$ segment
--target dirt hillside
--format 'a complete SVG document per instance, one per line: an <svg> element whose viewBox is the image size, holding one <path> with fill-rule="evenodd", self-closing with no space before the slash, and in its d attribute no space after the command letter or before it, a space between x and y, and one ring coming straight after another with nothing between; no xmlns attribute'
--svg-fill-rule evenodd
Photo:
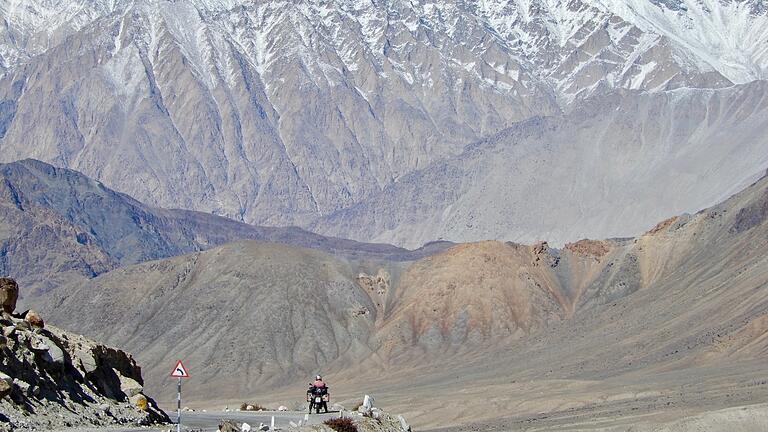
<svg viewBox="0 0 768 432"><path fill-rule="evenodd" d="M766 401L768 394L764 356L768 349L768 177L722 204L698 213L671 218L634 239L577 242L556 250L541 242L531 246L492 242L461 245L412 262L343 258L318 251L268 243L241 242L190 255L114 270L83 284L60 288L43 309L56 322L127 348L147 367L147 388L169 399L173 390L166 378L168 365L177 357L187 358L197 378L189 381L190 397L200 402L266 398L297 402L306 378L318 371L328 374L339 399L372 392L387 410L406 413L416 426L431 427L473 423L488 428L552 427L595 419L631 419L633 415L672 417Z"/></svg>

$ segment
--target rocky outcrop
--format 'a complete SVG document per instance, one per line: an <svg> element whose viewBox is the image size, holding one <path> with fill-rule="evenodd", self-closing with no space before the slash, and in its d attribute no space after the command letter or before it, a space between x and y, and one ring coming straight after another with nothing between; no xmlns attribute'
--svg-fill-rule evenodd
<svg viewBox="0 0 768 432"><path fill-rule="evenodd" d="M567 243L564 248L576 254L593 257L598 260L609 253L611 246L610 242L597 240L583 239L573 243Z"/></svg>
<svg viewBox="0 0 768 432"><path fill-rule="evenodd" d="M18 297L18 286L15 280L8 278L0 278L0 304L3 313L8 314L12 313L15 310Z"/></svg>
<svg viewBox="0 0 768 432"><path fill-rule="evenodd" d="M131 355L117 349L102 345L81 336L63 331L51 326L43 326L39 315L30 311L22 319L8 314L0 320L2 335L0 339L0 414L0 430L46 430L74 426L103 426L115 424L143 425L168 422L168 418L151 399L143 395L141 370ZM138 395L143 399L144 403L136 403Z"/></svg>

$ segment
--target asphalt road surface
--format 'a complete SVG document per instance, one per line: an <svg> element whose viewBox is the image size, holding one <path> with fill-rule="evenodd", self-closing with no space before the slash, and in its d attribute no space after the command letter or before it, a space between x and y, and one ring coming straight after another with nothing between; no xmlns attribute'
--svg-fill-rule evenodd
<svg viewBox="0 0 768 432"><path fill-rule="evenodd" d="M274 415L276 428L287 429L292 421L297 424L300 420L304 424L319 424L326 420L340 416L340 412L330 412L327 414L312 414L307 416L306 412L289 411L281 412L232 412L212 411L204 412L196 411L194 412L182 412L182 426L186 429L190 429L208 431L216 431L221 420L231 420L240 423L245 422L252 426L255 432L261 423L266 425L270 425L271 419ZM169 413L174 423L176 420L176 413Z"/></svg>
<svg viewBox="0 0 768 432"><path fill-rule="evenodd" d="M233 411L229 412L217 411L206 411L182 412L182 431L190 432L195 431L216 432L221 420L230 420L240 423L247 423L252 426L254 432L258 431L260 424L270 425L271 419L274 415L276 428L286 430L290 425L290 421L298 424L299 420L304 424L319 424L328 419L339 417L341 413L337 411L331 411L327 414L312 414L308 416L309 422L305 421L306 412L289 411L283 412L243 412ZM160 427L146 428L131 427L87 428L68 429L69 432L148 432L176 430L176 412L168 413L174 424Z"/></svg>

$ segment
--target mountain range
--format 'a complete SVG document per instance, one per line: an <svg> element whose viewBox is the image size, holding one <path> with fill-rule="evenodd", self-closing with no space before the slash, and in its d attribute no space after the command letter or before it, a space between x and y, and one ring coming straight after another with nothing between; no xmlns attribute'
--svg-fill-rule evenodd
<svg viewBox="0 0 768 432"><path fill-rule="evenodd" d="M82 281L119 267L203 250L237 240L254 239L315 248L344 256L357 257L378 257L398 261L411 259L448 247L448 243L434 243L414 252L383 244L364 244L342 239L325 237L296 228L273 228L253 226L210 214L179 210L167 210L149 207L128 196L109 189L102 184L72 170L58 168L35 160L24 160L0 166L0 274L10 275L24 285L34 288L25 292L39 295L73 280Z"/></svg>
<svg viewBox="0 0 768 432"><path fill-rule="evenodd" d="M768 7L763 0L466 0L455 1L283 0L7 0L0 7L0 273L20 282L23 308L37 309L47 322L130 351L143 366L146 389L163 404L173 403L176 390L167 370L181 357L194 376L186 385L189 405L205 408L250 403L299 405L307 378L321 372L332 384L334 400L351 405L363 394L374 394L378 405L403 414L419 429L451 427L455 430L624 430L629 425L656 431L659 424L691 415L730 419L729 430L764 430L768 385L764 358L768 350L768 170Z"/></svg>
<svg viewBox="0 0 768 432"><path fill-rule="evenodd" d="M147 390L170 404L176 388L167 376L167 366L182 356L196 378L187 384L190 405L233 404L245 398L296 404L306 379L319 371L328 376L339 400L352 400L362 392L374 393L383 405L402 411L420 427L474 424L490 429L540 422L541 430L577 421L631 421L634 414L650 420L750 404L768 397L764 362L767 306L763 292L768 283L765 249L768 243L768 176L764 177L722 203L698 212L671 217L633 238L577 241L558 248L541 242L530 245L495 241L459 244L439 243L419 252L344 241L344 248L329 248L341 240L299 242L294 239L320 237L296 230L285 244L280 236L235 241L222 245L196 244L198 251L162 259L132 258L142 262L74 277L66 273L77 266L54 268L62 273L53 289L41 289L24 300L55 324L130 350L144 367ZM142 242L131 241L113 250L95 240L76 241L82 228L129 202L138 214L147 207L74 172L31 160L2 166L6 191L2 208L15 208L29 233L56 232L58 236L31 236L25 248L56 257L77 255L87 245L116 261L114 250L142 251ZM150 218L138 226L124 221L113 230L126 230L128 240L147 230L166 240L185 221L155 209L176 224ZM211 215L197 215L215 223L185 226L189 232L212 230L215 240L249 230L233 221L236 231ZM47 195L90 205L65 208ZM19 261L7 247L3 265ZM507 413L486 409L489 400ZM22 266L9 266L10 273L28 271ZM462 391L444 391L450 385Z"/></svg>
<svg viewBox="0 0 768 432"><path fill-rule="evenodd" d="M227 0L49 1L11 1L0 4L0 162L31 158L74 169L153 206L203 211L258 225L297 226L360 241L381 241L413 248L436 239L467 241L489 238L522 241L545 238L557 245L583 237L627 236L663 217L712 205L758 178L766 167L764 82L768 66L766 8L762 1L688 0L627 0L406 2L328 1L290 2ZM673 187L666 187L675 171L683 174ZM570 201L589 203L576 210ZM483 193L494 185L496 196Z"/></svg>

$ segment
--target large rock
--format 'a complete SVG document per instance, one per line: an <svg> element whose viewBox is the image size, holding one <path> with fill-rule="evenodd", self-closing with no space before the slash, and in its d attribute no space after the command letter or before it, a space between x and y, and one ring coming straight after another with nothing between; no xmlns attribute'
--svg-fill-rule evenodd
<svg viewBox="0 0 768 432"><path fill-rule="evenodd" d="M18 388L21 394L27 396L31 396L33 392L33 386L30 384L20 379L15 378L17 379L13 379L13 385Z"/></svg>
<svg viewBox="0 0 768 432"><path fill-rule="evenodd" d="M87 374L94 372L97 369L98 365L93 353L91 349L86 348L75 350L74 355L77 360L76 366L80 368L84 372Z"/></svg>
<svg viewBox="0 0 768 432"><path fill-rule="evenodd" d="M149 404L147 397L140 393L130 396L129 395L129 400L132 405L142 411L147 411Z"/></svg>
<svg viewBox="0 0 768 432"><path fill-rule="evenodd" d="M62 348L53 339L43 335L39 335L40 340L42 340L42 343L48 346L46 360L57 365L62 366L67 363L67 356Z"/></svg>
<svg viewBox="0 0 768 432"><path fill-rule="evenodd" d="M0 399L2 399L10 394L12 390L13 379L4 373L0 372Z"/></svg>
<svg viewBox="0 0 768 432"><path fill-rule="evenodd" d="M0 400L11 394L12 389L12 385L10 384L5 380L0 379Z"/></svg>
<svg viewBox="0 0 768 432"><path fill-rule="evenodd" d="M18 298L18 285L14 279L6 278L0 278L0 305L2 308L2 312L12 313L15 309Z"/></svg>
<svg viewBox="0 0 768 432"><path fill-rule="evenodd" d="M410 426L402 415L398 415L397 418L401 427L402 432L410 432L411 430L411 426Z"/></svg>
<svg viewBox="0 0 768 432"><path fill-rule="evenodd" d="M241 432L240 428L237 424L232 421L228 420L224 420L219 426L218 430L221 432Z"/></svg>
<svg viewBox="0 0 768 432"><path fill-rule="evenodd" d="M28 323L34 328L42 329L45 326L44 321L40 315L34 310L29 310L26 314L24 319Z"/></svg>
<svg viewBox="0 0 768 432"><path fill-rule="evenodd" d="M123 376L123 375L118 373L120 384L121 391L128 397L131 398L143 392L143 386L135 380L131 378Z"/></svg>

